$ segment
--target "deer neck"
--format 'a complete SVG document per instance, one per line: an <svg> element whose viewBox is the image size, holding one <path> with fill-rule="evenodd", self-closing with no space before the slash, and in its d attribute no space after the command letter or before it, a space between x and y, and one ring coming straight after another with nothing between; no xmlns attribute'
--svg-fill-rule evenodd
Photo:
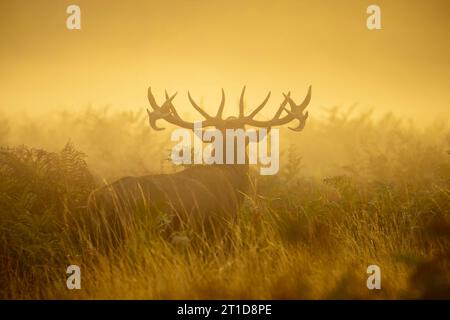
<svg viewBox="0 0 450 320"><path fill-rule="evenodd" d="M234 157L231 164L227 164L226 158L228 149L230 144L228 144L227 137L224 131L222 136L224 137L223 144L223 165L225 169L229 175L233 176L233 180L236 184L236 189L241 189L242 191L246 188L248 184L249 164L249 160L247 146L248 148L248 143L246 142L244 147L245 155L245 159L244 163L239 163L238 155L239 151L242 152L242 150L238 150L238 145L236 141L234 141L233 146L233 153Z"/></svg>

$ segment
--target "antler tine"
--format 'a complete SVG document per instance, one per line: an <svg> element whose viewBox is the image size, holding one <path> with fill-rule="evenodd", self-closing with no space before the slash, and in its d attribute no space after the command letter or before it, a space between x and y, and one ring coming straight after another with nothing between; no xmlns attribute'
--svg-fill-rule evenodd
<svg viewBox="0 0 450 320"><path fill-rule="evenodd" d="M147 110L146 108L149 119L149 123L152 128L157 131L160 131L165 129L166 128L161 128L156 125L156 121L161 118L160 117L156 115L148 109Z"/></svg>
<svg viewBox="0 0 450 320"><path fill-rule="evenodd" d="M289 95L285 96L285 97L289 103L291 110L289 110L285 108L283 109L292 115L301 115L304 110L308 105L310 103L311 97L311 90L312 90L311 86L309 86L307 95L305 97L302 103L298 105L295 104L295 103Z"/></svg>
<svg viewBox="0 0 450 320"><path fill-rule="evenodd" d="M148 97L150 104L154 110L152 113L148 108L147 110L147 114L148 112L150 126L155 130L160 131L166 128L161 128L156 125L157 120L171 116L171 112L175 111L172 104L172 100L176 97L177 93L173 94L170 98L166 90L165 92L166 100L161 106L158 106L150 88L148 90Z"/></svg>
<svg viewBox="0 0 450 320"><path fill-rule="evenodd" d="M221 90L222 95L221 100L221 102L218 109L216 116L217 119L221 119L222 117L224 107L225 103L225 95L223 87Z"/></svg>
<svg viewBox="0 0 450 320"><path fill-rule="evenodd" d="M188 92L188 97L191 103L196 110L206 119L210 119L213 118L200 107L196 104L196 103L192 98L189 91Z"/></svg>
<svg viewBox="0 0 450 320"><path fill-rule="evenodd" d="M306 113L301 117L300 117L289 110L285 109L286 110L288 114L292 115L295 119L299 120L299 124L296 128L288 127L290 130L297 131L297 132L302 131L306 123L306 119L308 118L309 114L308 112L304 112Z"/></svg>
<svg viewBox="0 0 450 320"><path fill-rule="evenodd" d="M239 106L239 118L243 118L244 116L244 96L246 88L246 86L244 86L241 93L240 97Z"/></svg>
<svg viewBox="0 0 450 320"><path fill-rule="evenodd" d="M251 113L247 118L252 118L266 105L270 97L271 93L269 90L268 94L262 103L254 110Z"/></svg>
<svg viewBox="0 0 450 320"><path fill-rule="evenodd" d="M274 120L278 119L285 108L286 104L289 102L290 98L290 91L286 94L283 93L284 98L285 98L282 103L281 103L279 108L275 114L272 120Z"/></svg>
<svg viewBox="0 0 450 320"><path fill-rule="evenodd" d="M169 96L169 95L166 89L165 92L165 94L167 106L170 111L170 115L171 115L179 119L181 119L176 109L172 103L173 98L176 96L177 92L174 94L172 98L170 97Z"/></svg>
<svg viewBox="0 0 450 320"><path fill-rule="evenodd" d="M160 108L157 103L152 93L151 88L150 86L148 89L148 99L151 106L155 111L159 109Z"/></svg>
<svg viewBox="0 0 450 320"><path fill-rule="evenodd" d="M295 103L290 97L287 97L291 108L291 111L286 108L283 109L288 113L288 114L299 121L299 125L295 128L289 127L288 128L294 131L301 131L304 127L307 119L309 115L308 111L303 114L304 109L307 107L311 99L311 90L312 90L311 86L309 86L307 95L306 96L301 104L297 105Z"/></svg>
<svg viewBox="0 0 450 320"><path fill-rule="evenodd" d="M301 112L309 105L311 98L311 94L312 88L311 84L308 89L308 92L304 100L301 104L297 106L298 111ZM292 99L291 101L293 102Z"/></svg>

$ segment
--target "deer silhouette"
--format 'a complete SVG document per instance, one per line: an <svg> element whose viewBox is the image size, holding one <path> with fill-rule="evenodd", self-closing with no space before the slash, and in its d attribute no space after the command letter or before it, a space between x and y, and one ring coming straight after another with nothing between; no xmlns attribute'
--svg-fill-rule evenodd
<svg viewBox="0 0 450 320"><path fill-rule="evenodd" d="M190 221L194 221L199 225L204 226L206 221L230 219L235 216L241 205L249 186L249 164L227 164L223 160L222 164L212 164L194 165L180 172L169 174L157 174L135 177L124 177L110 184L96 190L89 196L88 209L91 215L97 215L95 228L113 230L120 235L124 231L117 231L134 219L135 212L143 208L148 212L170 213L178 221L177 225ZM247 126L270 129L275 126L281 126L296 120L298 125L290 129L298 132L302 130L308 117L308 112L303 113L311 98L311 86L302 103L297 105L292 99L289 93L283 94L284 99L274 115L270 120L258 120L254 118L267 103L271 93L248 115L244 115L244 87L240 96L238 117L232 116L225 119L222 116L225 104L225 94L223 88L220 104L216 115L212 116L203 110L194 100L188 91L188 98L193 107L205 118L202 122L203 127L213 127L223 132L227 129L243 129ZM165 91L165 100L160 106L149 87L148 92L148 99L152 110L147 110L150 127L158 132L165 129L157 126L158 120L163 120L178 127L193 130L195 122L189 122L182 119L173 104L176 93L170 96ZM222 154L225 158L226 149ZM228 143L223 143L224 149Z"/></svg>

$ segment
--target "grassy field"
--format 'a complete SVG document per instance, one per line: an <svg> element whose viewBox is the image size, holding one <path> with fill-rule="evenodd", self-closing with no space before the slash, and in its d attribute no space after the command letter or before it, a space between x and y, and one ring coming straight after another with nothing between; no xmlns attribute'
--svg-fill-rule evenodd
<svg viewBox="0 0 450 320"><path fill-rule="evenodd" d="M137 219L129 238L118 246L97 248L90 244L83 228L76 223L78 216L85 214L87 197L94 188L122 176L177 171L168 159L170 148L170 131L156 132L150 130L144 113L89 109L79 113L64 112L38 117L0 118L0 299L83 299L98 298L177 299L181 298L286 299L347 299L450 298L450 154L450 131L445 123L435 123L423 129L390 115L375 119L371 114L332 109L326 117L309 121L304 131L298 134L283 129L281 137L282 158L280 174L274 176L252 175L252 187L235 221L226 227L229 233L225 240L212 240L188 227L176 233L167 232L170 219L162 215ZM82 290L67 290L66 285L66 269L71 263L81 266ZM366 268L372 264L380 265L382 276L382 290L368 290Z"/></svg>

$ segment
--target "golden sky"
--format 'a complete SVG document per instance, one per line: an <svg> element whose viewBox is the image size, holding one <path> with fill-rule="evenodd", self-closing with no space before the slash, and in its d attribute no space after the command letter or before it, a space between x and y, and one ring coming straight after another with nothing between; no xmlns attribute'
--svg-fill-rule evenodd
<svg viewBox="0 0 450 320"><path fill-rule="evenodd" d="M252 107L263 98L268 90L272 91L270 112L282 100L281 92L291 90L298 101L303 97L309 84L313 85L313 97L310 109L313 114L322 108L338 105L348 106L356 103L363 109L369 108L427 120L437 117L448 117L450 104L450 0L397 0L381 1L345 0L271 0L147 0L88 0L84 1L42 0L0 0L0 81L1 93L0 112L35 111L84 108L88 105L135 109L147 107L146 90L151 85L158 97L162 97L163 89L180 92L174 103L182 110L189 107L185 92L190 89L194 97L203 97L208 110L214 110L219 102L221 86L227 91L227 113L235 111L240 88L247 84L247 103ZM382 30L369 31L366 27L366 7L374 2L381 7ZM81 30L67 30L65 23L67 18L66 7L74 3L81 7Z"/></svg>

